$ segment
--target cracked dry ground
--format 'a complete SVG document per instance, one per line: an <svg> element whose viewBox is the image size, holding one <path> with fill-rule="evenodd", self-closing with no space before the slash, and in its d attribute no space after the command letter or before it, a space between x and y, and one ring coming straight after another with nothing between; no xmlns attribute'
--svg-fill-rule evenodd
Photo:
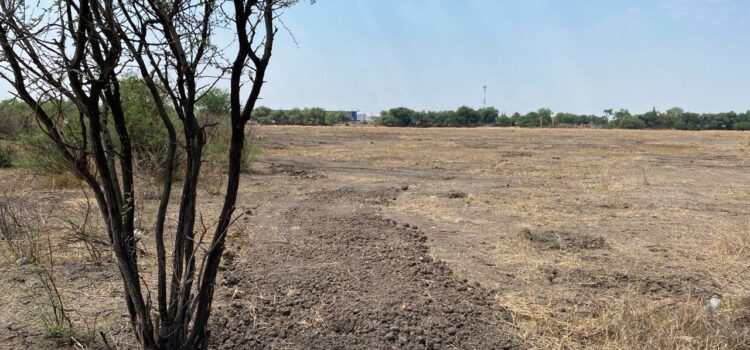
<svg viewBox="0 0 750 350"><path fill-rule="evenodd" d="M399 187L384 185L345 187L321 174L298 169L293 165L272 164L254 178L254 187L263 188L255 205L246 211L247 226L234 236L232 245L226 253L220 300L214 322L219 348L309 349L514 349L524 347L512 334L509 313L493 302L493 292L454 274L446 264L430 256L426 236L418 227L385 218L381 213L382 207L397 199L403 190Z"/></svg>

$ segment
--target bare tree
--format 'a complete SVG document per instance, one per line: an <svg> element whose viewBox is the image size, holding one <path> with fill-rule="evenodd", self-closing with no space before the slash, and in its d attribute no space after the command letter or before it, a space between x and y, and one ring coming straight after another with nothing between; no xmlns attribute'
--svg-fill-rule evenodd
<svg viewBox="0 0 750 350"><path fill-rule="evenodd" d="M111 245L122 277L125 299L135 335L144 349L206 349L210 336L208 326L217 274L228 230L233 220L239 184L246 125L260 93L271 56L281 10L294 4L296 0L171 1L131 0L63 0L46 10L33 10L22 0L0 0L0 77L14 85L17 96L32 108L40 125L69 165L91 190L106 224ZM134 229L137 189L134 181L133 148L121 99L119 78L131 69L139 72L153 98L169 139L162 186L162 194L154 225L158 270L155 308L139 267ZM196 103L218 80L229 79L231 101L230 120L232 133L229 147L226 192L222 209L212 236L204 237L206 230L196 230L197 192L207 125L202 125L196 116ZM177 152L183 152L186 160L170 267L164 238L166 217L171 198ZM234 40L224 49L214 44L216 31L234 32ZM230 62L225 58L230 50L235 52ZM176 114L179 127L173 121L171 113Z"/></svg>

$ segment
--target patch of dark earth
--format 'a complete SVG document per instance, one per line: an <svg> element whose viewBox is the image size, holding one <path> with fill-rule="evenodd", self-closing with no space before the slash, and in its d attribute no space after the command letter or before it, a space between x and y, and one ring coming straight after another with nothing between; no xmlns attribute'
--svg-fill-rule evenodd
<svg viewBox="0 0 750 350"><path fill-rule="evenodd" d="M392 198L394 189L355 191L349 188L311 194L287 201L289 208L281 214L280 224L289 231L286 241L275 244L235 244L226 252L221 287L216 289L226 301L219 304L212 320L213 341L220 349L524 349L529 347L516 337L510 313L494 301L495 292L455 275L445 263L430 256L426 237L418 228L405 226L382 216L378 208L382 198ZM354 205L357 210L341 210Z"/></svg>

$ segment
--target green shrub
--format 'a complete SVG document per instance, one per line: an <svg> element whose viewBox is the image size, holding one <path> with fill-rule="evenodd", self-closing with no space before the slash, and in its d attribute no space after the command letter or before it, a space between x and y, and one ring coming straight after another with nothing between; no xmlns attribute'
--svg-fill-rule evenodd
<svg viewBox="0 0 750 350"><path fill-rule="evenodd" d="M126 122L134 157L138 168L147 174L158 177L166 164L169 141L167 132L152 96L145 84L142 80L134 76L128 76L121 81L121 96ZM109 126L114 142L118 142L114 127L110 121ZM181 124L177 120L176 115L172 115L174 127L179 128ZM172 110L168 111L175 114Z"/></svg>
<svg viewBox="0 0 750 350"><path fill-rule="evenodd" d="M0 144L0 168L4 168L11 167L15 158L15 151L10 144L4 145Z"/></svg>
<svg viewBox="0 0 750 350"><path fill-rule="evenodd" d="M735 123L733 129L736 130L750 130L750 122L737 122L739 123Z"/></svg>
<svg viewBox="0 0 750 350"><path fill-rule="evenodd" d="M196 107L201 111L208 114L219 115L228 115L230 111L230 95L228 91L217 88L210 88L196 103Z"/></svg>
<svg viewBox="0 0 750 350"><path fill-rule="evenodd" d="M60 174L70 170L68 163L50 138L45 134L40 132L38 133L21 135L20 139L21 149L20 155L17 160L17 164L21 167L29 170L38 175Z"/></svg>
<svg viewBox="0 0 750 350"><path fill-rule="evenodd" d="M0 138L15 139L19 134L29 132L35 127L32 110L25 103L15 99L7 99L0 102Z"/></svg>

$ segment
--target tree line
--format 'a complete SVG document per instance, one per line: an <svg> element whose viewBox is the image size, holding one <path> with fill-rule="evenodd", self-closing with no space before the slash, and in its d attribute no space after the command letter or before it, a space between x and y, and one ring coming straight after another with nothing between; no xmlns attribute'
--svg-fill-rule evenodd
<svg viewBox="0 0 750 350"><path fill-rule="evenodd" d="M604 115L582 115L562 112L555 114L549 109L544 108L524 114L516 113L510 116L501 113L494 107L475 109L463 105L454 111L418 111L403 107L395 108L381 112L379 119L374 122L393 127L466 127L487 125L506 127L510 126L525 127L573 127L588 126L629 129L668 129L691 130L750 130L750 111L742 113L731 112L715 113L697 113L689 112L677 107L662 112L655 109L642 114L632 114L626 109L615 111L610 109L604 111Z"/></svg>
<svg viewBox="0 0 750 350"><path fill-rule="evenodd" d="M509 116L501 113L494 107L474 109L465 105L454 111L418 111L403 107L394 108L381 112L380 116L372 118L369 122L391 127L473 127L477 126L522 127L588 127L634 129L720 130L750 130L750 111L744 112L699 113L689 112L677 107L662 112L655 109L641 114L632 114L627 109L613 110L605 110L603 115L591 115L560 112L555 114L549 108L543 108L523 114L515 113ZM319 107L286 109L273 109L260 105L252 111L251 118L255 123L271 125L312 125L327 126L352 122L351 113L347 111L328 111ZM26 104L14 99L0 100L0 136L16 134L37 126L28 119L32 113ZM224 90L216 88L209 90L197 107L217 116L228 114L229 94ZM126 111L152 111L156 108L148 98L146 91L129 90L125 95ZM140 80L134 77L128 77L126 81L131 84L143 84ZM138 115L150 115L150 112L138 113L134 112L132 120L140 119Z"/></svg>
<svg viewBox="0 0 750 350"><path fill-rule="evenodd" d="M290 125L332 125L350 122L352 121L350 112L342 111L328 111L319 107L301 109L297 108L286 110L279 109L273 110L264 106L259 106L252 111L251 118L261 124Z"/></svg>
<svg viewBox="0 0 750 350"><path fill-rule="evenodd" d="M634 129L720 130L750 130L750 111L745 112L699 113L689 112L677 107L662 111L653 110L640 114L632 114L626 109L615 110L611 109L604 110L602 115L568 113L564 112L554 113L549 108L543 108L523 114L515 112L511 115L501 114L496 107L488 107L476 109L466 106L462 106L453 111L421 111L403 107L394 108L381 112L380 116L371 118L368 122L391 127L474 127L478 126L521 127L588 127ZM259 106L252 113L252 118L256 123L274 125L332 125L352 122L350 113L343 111L331 112L319 107L287 110Z"/></svg>

